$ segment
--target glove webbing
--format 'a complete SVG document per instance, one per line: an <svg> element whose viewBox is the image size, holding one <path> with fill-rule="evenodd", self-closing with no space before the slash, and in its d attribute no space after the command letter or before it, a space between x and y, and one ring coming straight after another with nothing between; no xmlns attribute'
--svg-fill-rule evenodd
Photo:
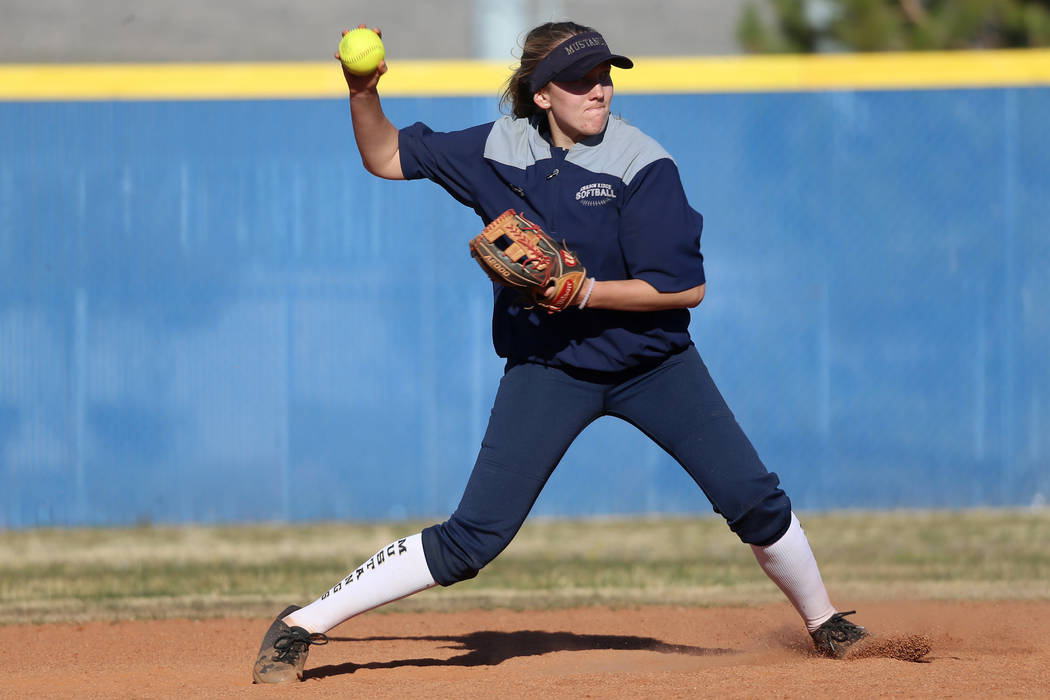
<svg viewBox="0 0 1050 700"><path fill-rule="evenodd" d="M549 272L553 261L534 244L542 230L516 214L510 215L504 214L493 221L482 233L487 241L498 246L509 259L538 272L545 272L543 283L549 278ZM528 259L523 264L522 259Z"/></svg>

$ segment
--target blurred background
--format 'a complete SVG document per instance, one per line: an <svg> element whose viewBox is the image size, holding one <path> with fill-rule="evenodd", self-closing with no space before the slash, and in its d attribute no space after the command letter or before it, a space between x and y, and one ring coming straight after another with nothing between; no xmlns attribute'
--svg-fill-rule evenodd
<svg viewBox="0 0 1050 700"><path fill-rule="evenodd" d="M947 56L1009 57L1008 68L985 86L929 81L916 87L798 89L792 82L767 90L668 90L666 94L621 93L613 107L674 154L693 206L703 213L709 295L693 315L692 335L738 419L800 510L1044 506L1050 490L1050 144L1045 137L1050 112L1050 3L1001 0L778 0L771 2L579 2L312 3L0 0L0 64L330 62L341 28L360 22L383 27L391 60L481 59L512 62L523 31L537 22L568 17L599 28L617 51L637 58L718 56L746 67L753 55L944 50ZM389 183L364 174L354 149L345 98L16 99L0 89L0 527L157 523L441 518L453 510L471 468L502 366L489 345L490 288L465 251L480 221L431 183ZM569 452L535 508L538 514L571 516L710 512L702 493L662 451L624 423L605 418L589 428ZM385 99L386 112L398 126L422 120L439 130L467 127L499 116L496 83L488 95L436 97L424 91ZM894 69L904 76L918 55L908 53Z"/></svg>
<svg viewBox="0 0 1050 700"><path fill-rule="evenodd" d="M438 3L313 0L305 4L272 0L166 3L155 0L94 0L87 5L71 0L5 0L1 4L4 20L0 28L0 61L312 61L329 59L343 29L361 23L382 28L402 59L433 59L508 58L521 33L541 22L566 18L584 18L601 28L612 45L631 45L637 54L731 54L740 52L734 31L746 3L742 0L675 0L647 4L622 1L598 2L591 0L456 0Z"/></svg>
<svg viewBox="0 0 1050 700"><path fill-rule="evenodd" d="M297 4L275 0L238 0L230 2L135 0L3 0L0 4L0 62L213 61L311 61L328 59L340 29L360 23L382 27L401 59L504 59L526 29L542 22L569 18L598 27L612 44L636 55L732 55L747 52L787 53L1028 47L1050 45L1050 4L1044 0L660 0L644 3L615 0L451 0L441 3L375 2L320 0Z"/></svg>

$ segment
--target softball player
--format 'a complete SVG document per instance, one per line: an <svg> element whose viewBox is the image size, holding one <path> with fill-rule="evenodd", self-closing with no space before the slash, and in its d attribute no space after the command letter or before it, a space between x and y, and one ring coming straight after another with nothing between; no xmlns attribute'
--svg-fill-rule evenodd
<svg viewBox="0 0 1050 700"><path fill-rule="evenodd" d="M420 122L399 131L383 114L376 86L387 66L364 78L346 72L354 134L366 170L391 180L429 178L479 214L484 224L512 207L577 253L591 276L573 308L555 314L523 306L513 290L494 286L493 342L506 365L479 453L459 505L447 521L391 543L345 576L311 604L283 610L266 633L252 674L257 682L300 680L310 644L324 643L327 631L355 615L438 584L445 586L473 577L510 543L565 451L585 427L600 416L614 415L638 427L681 464L800 614L819 652L836 658L867 633L833 608L805 535L776 474L767 471L714 384L688 333L690 312L705 296L705 279L700 244L702 217L688 203L675 162L653 139L611 114L612 68L631 69L631 59L612 53L598 31L570 22L541 24L527 35L520 64L502 96L511 113L494 122L454 132L436 133ZM520 435L544 436L522 449Z"/></svg>

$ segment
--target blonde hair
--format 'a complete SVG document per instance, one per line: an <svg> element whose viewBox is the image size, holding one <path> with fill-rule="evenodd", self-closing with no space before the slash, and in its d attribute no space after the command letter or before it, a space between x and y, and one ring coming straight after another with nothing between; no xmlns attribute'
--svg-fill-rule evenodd
<svg viewBox="0 0 1050 700"><path fill-rule="evenodd" d="M529 31L523 43L521 59L519 65L508 80L501 95L500 106L509 105L512 117L529 118L543 111L533 102L533 93L530 87L530 77L540 61L544 58L558 45L573 36L594 31L592 28L569 21L563 22L549 22L538 26Z"/></svg>

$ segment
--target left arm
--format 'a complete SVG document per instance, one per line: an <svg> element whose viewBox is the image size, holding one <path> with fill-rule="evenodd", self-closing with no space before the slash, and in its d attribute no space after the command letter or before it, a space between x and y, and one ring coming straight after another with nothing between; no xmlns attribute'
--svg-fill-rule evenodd
<svg viewBox="0 0 1050 700"><path fill-rule="evenodd" d="M604 309L626 311L655 311L680 308L692 308L698 306L704 297L706 288L706 282L684 291L669 293L660 292L647 282L641 279L596 281L585 308ZM577 306L582 300L590 284L589 280L583 287L580 295L576 301Z"/></svg>
<svg viewBox="0 0 1050 700"><path fill-rule="evenodd" d="M706 290L700 239L703 223L702 216L689 205L677 168L669 157L659 157L637 173L627 187L618 232L623 258L626 264L626 279L597 281L585 307L626 311L655 311L697 307L702 300Z"/></svg>

